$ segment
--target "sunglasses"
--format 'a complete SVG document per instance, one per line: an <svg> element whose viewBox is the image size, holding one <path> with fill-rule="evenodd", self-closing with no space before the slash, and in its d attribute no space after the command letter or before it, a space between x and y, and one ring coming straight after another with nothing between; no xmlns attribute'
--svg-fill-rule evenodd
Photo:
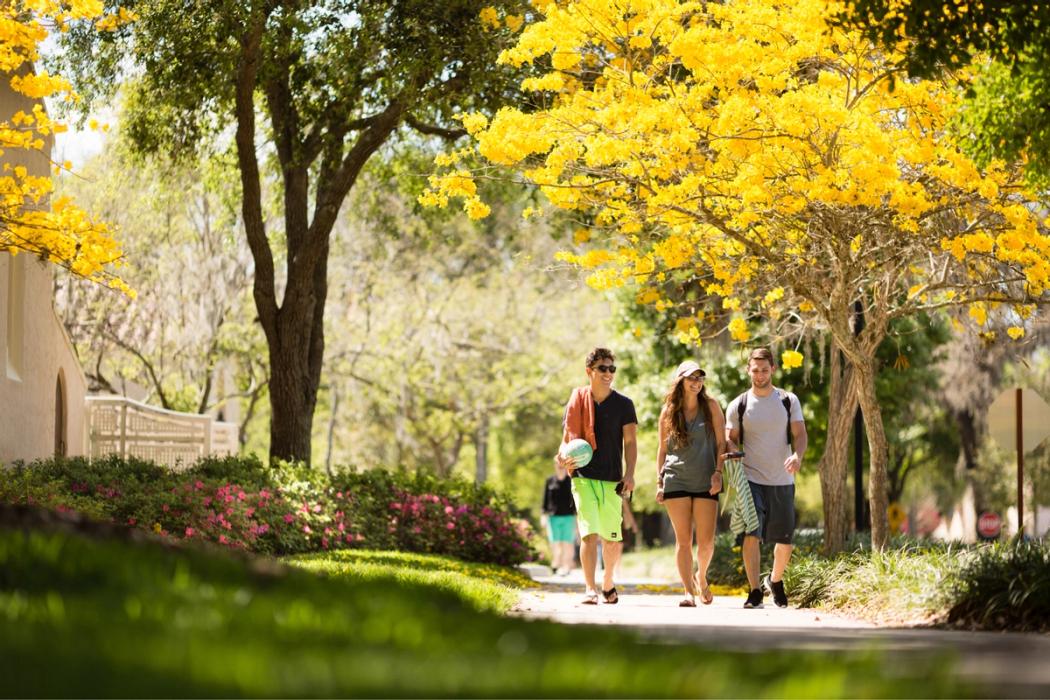
<svg viewBox="0 0 1050 700"><path fill-rule="evenodd" d="M617 367L614 365L596 365L593 369L599 372L606 373L610 373L615 374Z"/></svg>

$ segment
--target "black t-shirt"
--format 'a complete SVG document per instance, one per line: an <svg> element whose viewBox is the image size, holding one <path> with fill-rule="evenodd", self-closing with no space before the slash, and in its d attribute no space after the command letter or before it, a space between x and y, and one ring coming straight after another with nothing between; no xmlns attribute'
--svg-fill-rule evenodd
<svg viewBox="0 0 1050 700"><path fill-rule="evenodd" d="M575 505L571 489L571 483L569 478L559 479L555 476L551 476L546 480L543 507L543 512L552 515L563 516L576 514Z"/></svg>
<svg viewBox="0 0 1050 700"><path fill-rule="evenodd" d="M613 390L603 402L594 404L595 416L595 434L597 447L589 464L574 471L573 476L615 482L621 481L623 477L623 426L638 423L634 405L631 399Z"/></svg>

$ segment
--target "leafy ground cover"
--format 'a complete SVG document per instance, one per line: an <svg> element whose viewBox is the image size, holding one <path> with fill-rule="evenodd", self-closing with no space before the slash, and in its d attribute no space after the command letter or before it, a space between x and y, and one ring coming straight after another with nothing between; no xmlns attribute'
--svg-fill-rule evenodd
<svg viewBox="0 0 1050 700"><path fill-rule="evenodd" d="M831 557L822 556L820 531L800 531L796 538L796 548L784 579L793 605L801 607L819 607L885 624L956 626L989 630L1050 631L1050 544L1033 541L1008 542L977 546L902 538L895 539L884 551L872 550L869 539L860 536L851 542L852 551ZM714 592L719 595L737 595L747 590L740 552L729 532L718 534L709 576ZM678 579L673 547L661 547L624 554L622 576L665 580L673 589ZM772 547L763 546L763 561L766 572L772 561Z"/></svg>
<svg viewBox="0 0 1050 700"><path fill-rule="evenodd" d="M144 460L109 458L88 461L81 458L44 460L3 469L0 481L0 502L43 506L54 510L80 512L93 518L138 527L175 540L205 541L258 553L279 555L355 548L388 549L450 555L464 560L513 565L534 557L528 524L511 516L509 500L493 490L464 481L377 470L336 472L333 476L294 464L265 465L253 457L207 458L179 472Z"/></svg>
<svg viewBox="0 0 1050 700"><path fill-rule="evenodd" d="M952 665L939 658L897 666L887 675L879 657L868 653L841 655L830 665L825 654L802 652L764 655L760 664L747 654L643 642L620 631L508 619L485 609L495 603L472 586L439 587L413 576L443 572L478 580L478 585L503 585L505 579L477 568L460 569L444 560L339 555L314 564L328 572L324 575L221 549L178 544L112 525L94 526L88 531L27 523L26 510L0 505L0 652L6 671L0 678L0 693L6 696L131 697L272 696L477 697L722 697L967 696L979 691L952 678Z"/></svg>
<svg viewBox="0 0 1050 700"><path fill-rule="evenodd" d="M963 545L902 540L883 551L860 549L831 559L809 554L794 559L784 579L795 604L810 607L819 606L881 622L945 625L991 630L1050 631L1050 545L1036 541L1007 542L971 547Z"/></svg>

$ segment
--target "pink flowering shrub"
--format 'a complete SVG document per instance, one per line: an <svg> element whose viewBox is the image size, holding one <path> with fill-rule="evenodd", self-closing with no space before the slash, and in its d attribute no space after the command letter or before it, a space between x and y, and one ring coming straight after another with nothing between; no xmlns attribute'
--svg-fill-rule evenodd
<svg viewBox="0 0 1050 700"><path fill-rule="evenodd" d="M465 560L513 565L533 557L528 537L509 516L509 503L495 492L460 481L406 476L380 470L342 473L332 478L299 465L280 464L270 468L254 458L208 459L177 473L149 462L108 458L89 463L84 459L46 460L8 470L0 482L0 500L42 505L58 510L77 510L97 518L145 529L176 540L203 541L264 554L287 554L346 548L390 549L451 555Z"/></svg>
<svg viewBox="0 0 1050 700"><path fill-rule="evenodd" d="M488 505L456 502L447 497L431 493L415 494L396 489L389 508L388 532L393 536L396 549L451 555L470 561L482 561L506 564L519 563L525 559L527 542L518 535L516 526L505 511L495 509Z"/></svg>

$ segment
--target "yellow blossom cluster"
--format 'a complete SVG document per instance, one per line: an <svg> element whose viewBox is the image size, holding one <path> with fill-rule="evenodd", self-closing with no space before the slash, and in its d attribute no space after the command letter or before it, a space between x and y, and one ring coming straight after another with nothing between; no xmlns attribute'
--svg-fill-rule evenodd
<svg viewBox="0 0 1050 700"><path fill-rule="evenodd" d="M783 369L788 370L801 367L803 363L803 355L797 351L793 350L785 350L781 356L781 365Z"/></svg>
<svg viewBox="0 0 1050 700"><path fill-rule="evenodd" d="M33 63L39 59L39 48L53 30L68 31L72 22L88 21L100 30L111 31L135 19L134 14L124 10L105 16L102 0L16 0L0 6L0 72L6 77L11 90L33 101L32 108L9 115L0 114L0 162L4 162L0 176L0 252L27 253L64 267L81 276L133 294L114 272L121 264L122 250L106 226L63 197L49 202L53 188L51 178L40 173L45 169L21 164L51 162L48 151L53 134L65 131L66 127L51 120L40 101L48 97L59 97L73 102L78 98L65 78L33 70ZM56 174L71 167L68 163L52 163Z"/></svg>
<svg viewBox="0 0 1050 700"><path fill-rule="evenodd" d="M537 67L522 89L544 92L541 109L503 108L489 119L479 114L463 118L484 160L517 170L539 186L554 207L588 212L603 235L587 237L594 250L563 253L559 258L590 270L589 284L609 289L630 282L646 288L637 298L661 308L673 307L664 279L697 280L706 294L722 296L730 335L740 343L751 339L747 318L803 318L830 328L832 313L844 313L857 289L897 290L877 295L885 313L967 303L978 326L986 321L985 299L1024 304L1045 297L1050 287L1050 239L1016 166L999 162L980 170L954 144L946 127L958 106L959 92L937 80L891 80L898 58L825 21L840 8L836 0L725 0L563 0L533 3L537 14L499 59L507 65ZM460 169L435 177L425 203L442 206L456 196L470 202L478 196L464 182L471 174ZM481 21L498 25L498 17L484 12ZM801 361L792 353L783 362Z"/></svg>
<svg viewBox="0 0 1050 700"><path fill-rule="evenodd" d="M480 11L478 18L482 25L487 29L494 31L499 30L502 26L506 26L511 32L516 32L521 28L524 23L524 16L509 14L501 19L499 11L495 7L487 6Z"/></svg>

